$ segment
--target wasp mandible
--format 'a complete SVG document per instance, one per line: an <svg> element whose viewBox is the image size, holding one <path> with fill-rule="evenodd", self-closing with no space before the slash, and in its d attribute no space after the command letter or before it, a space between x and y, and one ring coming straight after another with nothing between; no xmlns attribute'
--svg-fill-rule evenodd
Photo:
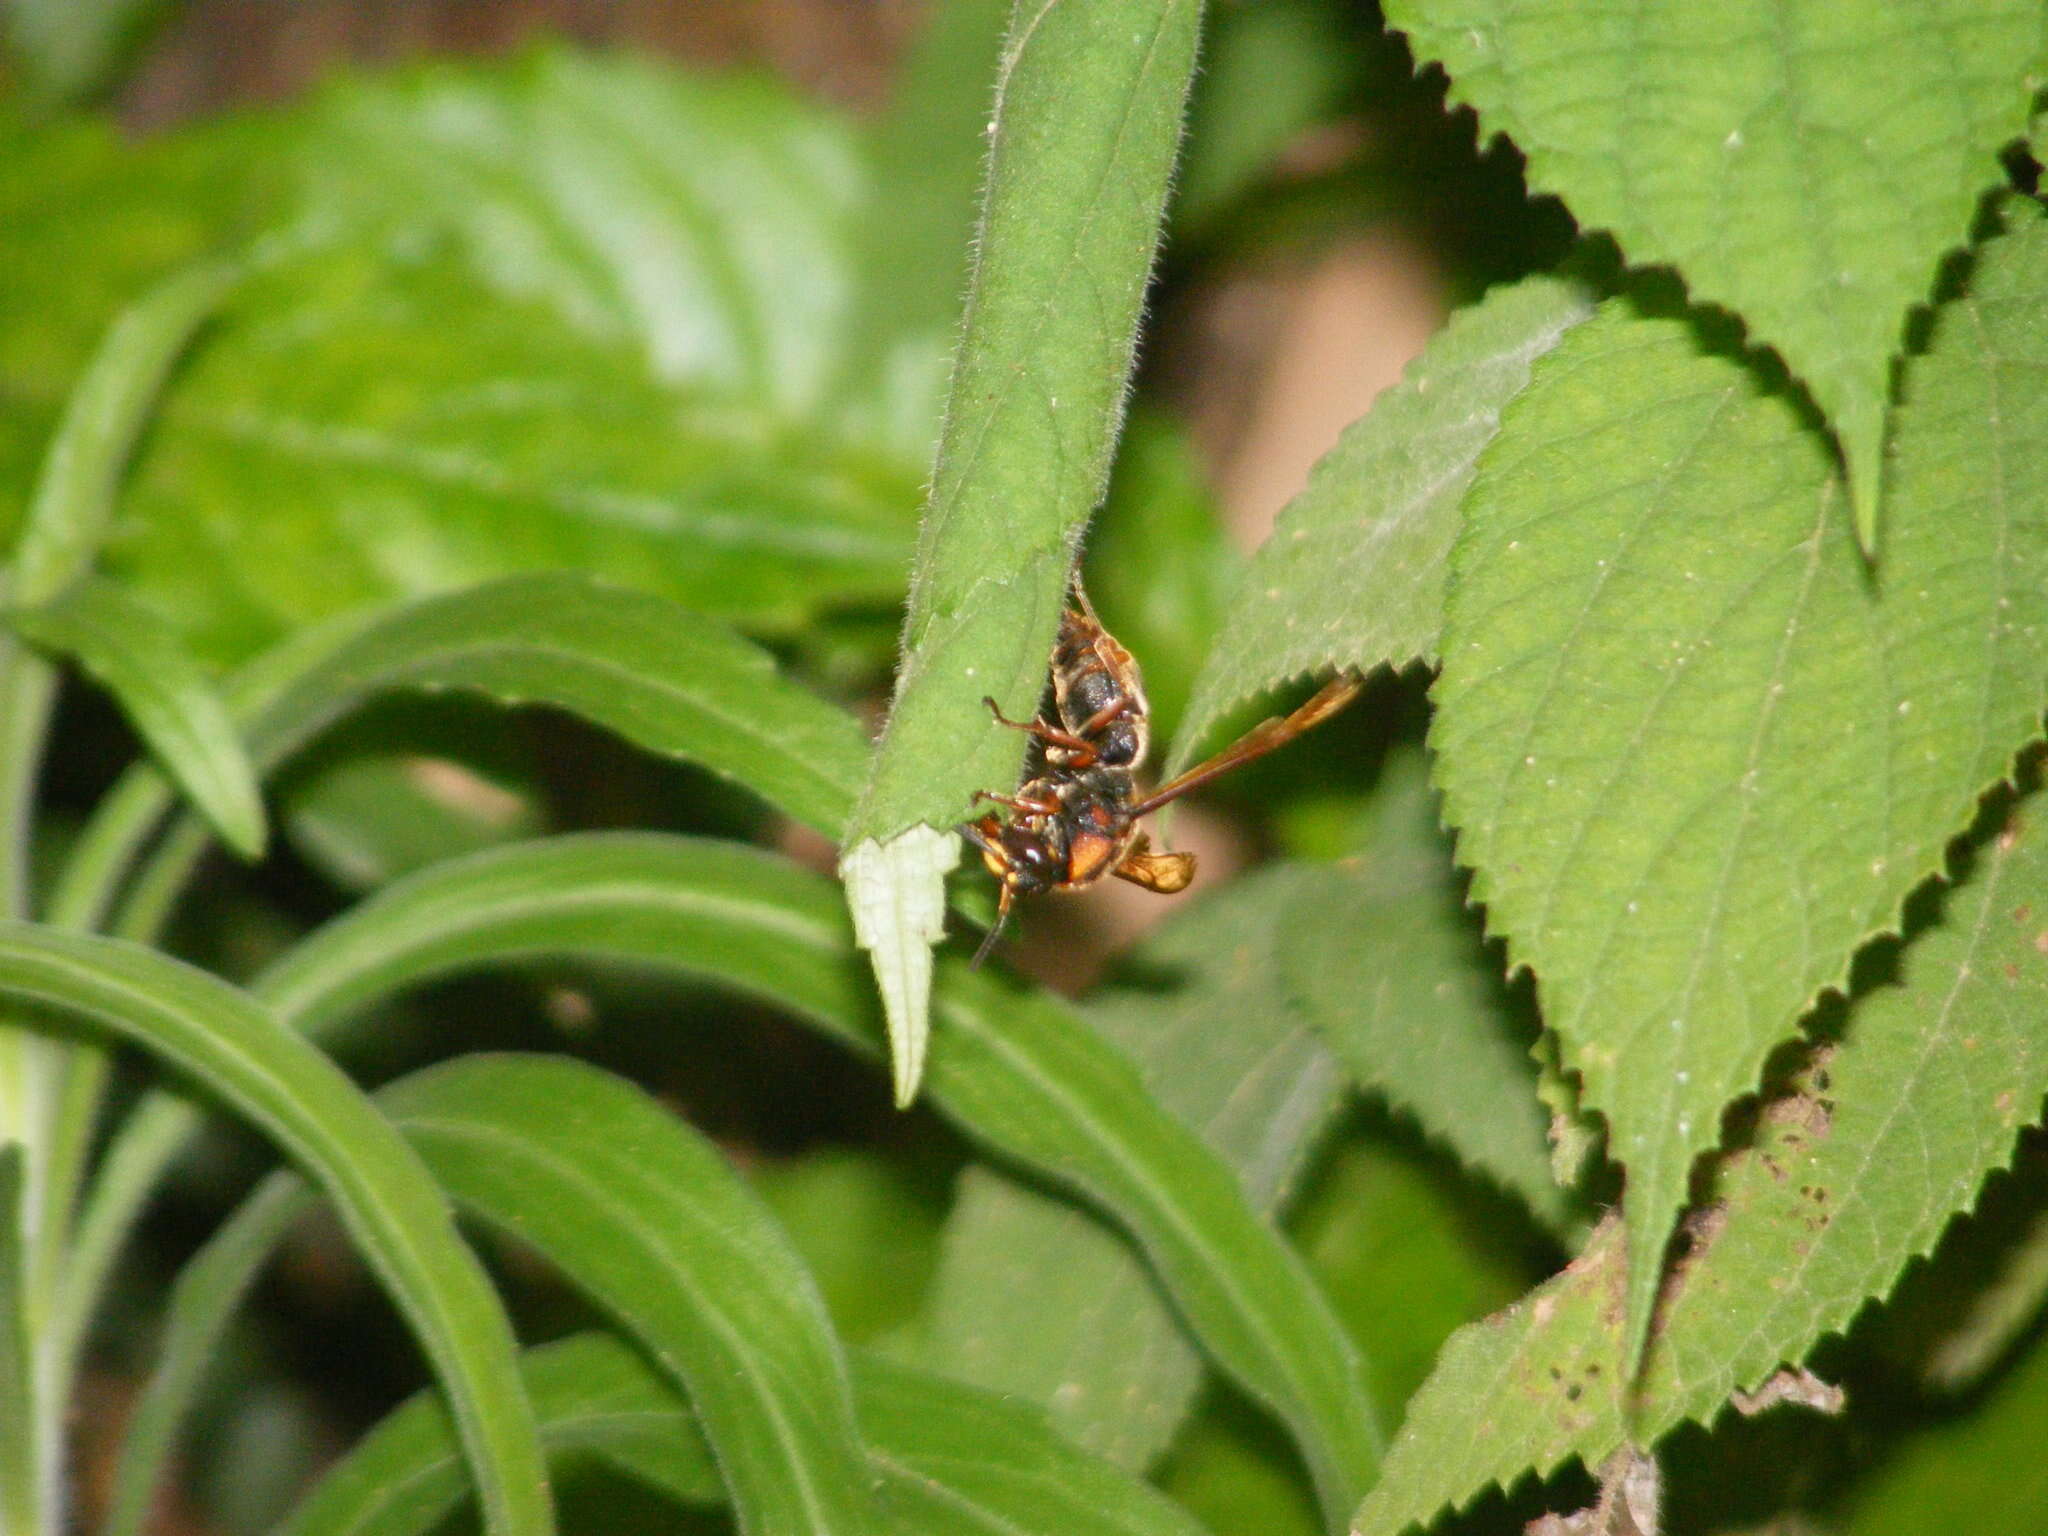
<svg viewBox="0 0 2048 1536"><path fill-rule="evenodd" d="M1040 763L1012 795L980 790L975 799L1005 807L1009 818L994 810L961 828L1000 883L998 917L973 958L978 966L1002 932L1016 897L1083 888L1110 874L1164 895L1184 890L1195 876L1195 857L1190 852L1154 853L1138 819L1221 775L1280 747L1342 709L1363 686L1356 675L1339 676L1291 714L1267 720L1220 753L1139 799L1134 776L1150 749L1150 721L1140 673L1134 658L1100 623L1075 574L1049 663L1055 719L1009 720L991 697L983 700L999 723L1034 736Z"/></svg>

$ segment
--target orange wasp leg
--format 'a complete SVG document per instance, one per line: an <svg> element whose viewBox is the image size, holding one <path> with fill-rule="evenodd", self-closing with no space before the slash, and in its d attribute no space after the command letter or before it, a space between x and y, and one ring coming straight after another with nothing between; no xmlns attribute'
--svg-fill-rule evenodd
<svg viewBox="0 0 2048 1536"><path fill-rule="evenodd" d="M1073 765L1079 769L1092 766L1096 758L1096 746L1082 735L1067 732L1040 719L1024 722L1010 719L1003 714L993 698L985 696L983 700L998 724L1029 733L1046 743L1063 749L1086 759ZM1091 720L1088 729L1100 729Z"/></svg>

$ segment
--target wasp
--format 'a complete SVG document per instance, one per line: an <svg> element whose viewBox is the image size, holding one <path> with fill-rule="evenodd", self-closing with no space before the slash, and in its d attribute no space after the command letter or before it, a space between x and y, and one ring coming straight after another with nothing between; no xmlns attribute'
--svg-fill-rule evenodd
<svg viewBox="0 0 2048 1536"><path fill-rule="evenodd" d="M1000 883L998 916L973 961L979 965L1003 930L1015 899L1051 890L1074 890L1112 875L1163 895L1185 890L1196 873L1193 853L1155 853L1139 819L1228 771L1271 752L1343 709L1363 686L1355 675L1339 676L1293 713L1265 721L1225 750L1140 798L1135 779L1150 747L1149 711L1137 662L1100 622L1075 576L1049 663L1054 719L1008 720L991 697L983 700L999 724L1031 734L1037 747L1037 766L1013 794L982 790L975 798L1005 808L1008 816L994 810L961 828Z"/></svg>

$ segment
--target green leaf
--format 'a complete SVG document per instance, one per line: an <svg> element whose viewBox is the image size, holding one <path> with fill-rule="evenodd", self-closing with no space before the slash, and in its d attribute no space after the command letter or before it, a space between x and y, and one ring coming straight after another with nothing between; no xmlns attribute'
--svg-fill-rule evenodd
<svg viewBox="0 0 2048 1536"><path fill-rule="evenodd" d="M405 606L340 636L310 633L248 669L235 690L253 761L265 772L339 718L383 692L402 687L476 689L504 702L533 702L573 709L653 750L671 751L734 775L801 817L831 832L852 802L864 748L852 719L778 677L764 652L662 599L563 575L517 578ZM193 1123L192 1109L166 1094L150 1095L116 1134L108 1155L125 1170L122 1180L101 1183L82 1219L66 1290L67 1327L76 1336L141 1200ZM113 887L169 803L168 789L153 769L131 770L82 836L72 867L51 905L54 918L81 926L101 921ZM169 831L126 899L119 925L129 937L148 936L162 924L206 844L201 827L189 822ZM97 1089L86 1084L69 1097L90 1106Z"/></svg>
<svg viewBox="0 0 2048 1536"><path fill-rule="evenodd" d="M185 269L120 314L70 396L48 453L14 556L9 596L17 605L34 606L54 597L92 566L106 534L129 458L175 364L201 325L217 310L240 273L230 265L208 265Z"/></svg>
<svg viewBox="0 0 2048 1536"><path fill-rule="evenodd" d="M862 170L847 124L771 77L692 74L618 51L597 55L546 45L499 64L435 61L377 79L342 81L310 103L289 146L308 216L377 234L445 232L475 276L500 296L543 305L590 337L633 346L659 378L687 388L684 403L754 431L815 416L844 348L851 295L850 249L861 208Z"/></svg>
<svg viewBox="0 0 2048 1536"><path fill-rule="evenodd" d="M507 63L432 66L332 86L309 103L184 130L139 148L77 131L9 134L0 177L0 251L20 278L0 300L0 497L27 472L25 420L40 428L78 363L79 335L164 265L262 228L257 272L181 378L143 456L113 562L213 660L239 660L309 618L523 569L582 565L763 628L792 628L834 604L892 601L900 590L926 433L914 451L853 419L828 388L846 373L863 168L847 125L769 80L695 78L643 60L540 49Z"/></svg>
<svg viewBox="0 0 2048 1536"><path fill-rule="evenodd" d="M943 871L926 844L967 817L975 790L1014 784L1024 744L990 720L982 698L993 695L1015 715L1036 704L1078 537L1106 484L1201 22L1197 0L1070 0L1014 14L999 77L989 168L969 301L919 542L895 701L846 839L850 900L895 926L887 936L863 921L897 1048L912 1052L929 1028L919 949L933 940L927 915L942 905ZM916 1090L917 1061L907 1057L897 1068L899 1099ZM918 848L892 856L889 844L920 827Z"/></svg>
<svg viewBox="0 0 2048 1536"><path fill-rule="evenodd" d="M850 716L780 677L771 656L718 624L652 594L623 590L571 573L508 579L398 608L362 628L254 713L247 730L252 755L266 768L376 693L403 688L478 691L504 704L541 703L569 710L651 751L688 758L741 784L799 820L830 834L836 832L851 805L865 749L860 729Z"/></svg>
<svg viewBox="0 0 2048 1536"><path fill-rule="evenodd" d="M1666 1245L1693 1159L1716 1142L1723 1105L1755 1084L1762 1060L1820 988L1841 983L1854 946L1895 923L1903 895L1937 868L1943 841L1963 829L1975 799L2039 730L2048 647L2048 378L2033 317L2048 265L2048 230L2029 212L2023 232L1984 249L1971 291L1945 311L1931 353L1910 371L1900 425L1893 522L1881 575L1873 582L1850 533L1831 457L1784 398L1762 393L1745 367L1701 352L1685 324L1636 318L1621 304L1568 334L1509 412L1474 484L1454 561L1434 737L1446 806L1491 926L1539 979L1544 1011L1627 1173L1629 1357L1640 1353Z"/></svg>
<svg viewBox="0 0 2048 1536"><path fill-rule="evenodd" d="M1529 10L1504 0L1392 0L1386 12L1421 58L1444 64L1456 99L1478 109L1484 131L1506 133L1528 158L1531 185L1562 196L1581 226L1611 230L1636 265L1675 265L1696 300L1733 309L1758 340L1779 350L1835 427L1849 471L1863 544L1872 549L1890 368L1909 308L1930 299L1940 258L1963 243L1982 195L2002 180L1996 154L2024 132L2042 64L2043 16L2032 0L1947 0L1883 17L1825 0L1753 0L1737 8L1691 6L1683 0L1570 0Z"/></svg>
<svg viewBox="0 0 2048 1536"><path fill-rule="evenodd" d="M866 215L858 225L859 275L845 361L846 375L835 402L853 430L889 443L913 463L928 457L942 420L949 354L958 335L989 141L987 127L994 100L999 56L1012 9L1011 0L954 0L923 12L918 33L897 69L894 96L868 134L869 161L877 171Z"/></svg>
<svg viewBox="0 0 2048 1536"><path fill-rule="evenodd" d="M858 1355L853 1361L855 1394L883 1501L901 1528L927 1536L982 1536L997 1530L1051 1536L1192 1536L1197 1528L1156 1493L1063 1443L1030 1411L936 1377ZM608 1334L586 1333L526 1353L523 1365L550 1454L599 1458L681 1502L713 1502L723 1493L687 1402L639 1354ZM421 1394L388 1417L326 1477L285 1528L289 1536L413 1536L453 1509L466 1491L445 1416L435 1398Z"/></svg>
<svg viewBox="0 0 2048 1536"><path fill-rule="evenodd" d="M1733 1391L1752 1389L1782 1364L1798 1364L1824 1335L1844 1329L1870 1299L1888 1294L1911 1259L1931 1251L1952 1218L1974 1205L1986 1175L2010 1161L2019 1130L2036 1119L2048 1084L2048 1052L2037 1023L2048 988L2048 849L2034 820L2041 807L2037 792L1979 853L1976 866L1949 898L1940 923L1906 947L1900 979L1857 1002L1841 1043L1823 1049L1793 1089L1764 1106L1751 1144L1720 1159L1686 1258L1667 1281L1641 1382L1640 1433L1648 1443L1682 1421L1711 1422ZM1356 1529L1391 1532L1529 1469L1545 1473L1571 1454L1594 1466L1622 1441L1609 1384L1621 1363L1622 1241L1611 1222L1571 1267L1505 1314L1455 1336L1414 1406ZM1498 1404L1474 1434L1472 1403Z"/></svg>
<svg viewBox="0 0 2048 1536"><path fill-rule="evenodd" d="M1410 368L1316 465L1307 487L1284 508L1273 532L1242 575L1176 738L1169 773L1189 764L1216 723L1244 702L1307 672L1335 667L1395 666L1438 658L1445 568L1477 457L1492 439L1502 410L1528 383L1530 367L1590 312L1583 289L1559 278L1537 277L1493 291L1478 305L1459 312Z"/></svg>
<svg viewBox="0 0 2048 1536"><path fill-rule="evenodd" d="M1200 7L1189 0L1070 0L1015 14L998 84L991 157L970 297L913 578L905 653L894 709L848 839L882 841L918 824L948 829L966 817L976 788L1014 782L1023 744L991 722L980 698L991 694L1015 713L1037 702L1077 535L1105 488L1199 28Z"/></svg>
<svg viewBox="0 0 2048 1536"><path fill-rule="evenodd" d="M111 582L87 576L39 607L12 610L7 622L38 648L69 656L111 692L154 757L228 845L247 860L261 857L267 829L253 769L222 701L163 621Z"/></svg>
<svg viewBox="0 0 2048 1536"><path fill-rule="evenodd" d="M513 578L407 604L345 629L308 635L248 668L230 688L230 706L243 721L249 755L265 774L330 726L381 694L402 689L474 691L507 705L544 704L573 711L648 750L678 755L733 778L796 818L832 835L854 801L864 749L859 728L848 715L778 676L772 657L722 627L654 595L626 591L569 572ZM163 786L147 769L132 772L110 797L106 817L85 834L93 869L116 872L169 802ZM203 846L194 828L172 833L132 898L124 926L133 934L152 932ZM66 894L66 909L92 921L107 893L83 888Z"/></svg>
<svg viewBox="0 0 2048 1536"><path fill-rule="evenodd" d="M540 1250L586 1295L623 1323L685 1389L712 1446L743 1532L863 1532L881 1529L865 1470L844 1358L815 1288L767 1210L710 1143L627 1081L561 1057L469 1056L403 1079L378 1099L457 1203Z"/></svg>
<svg viewBox="0 0 2048 1536"><path fill-rule="evenodd" d="M248 281L165 401L162 419L138 465L129 515L108 564L175 616L211 660L234 661L313 619L526 570L575 567L667 594L705 613L767 627L796 625L830 603L890 598L901 586L914 484L908 469L831 441L817 425L784 415L784 402L656 376L632 339L589 335L535 299L495 293L445 245L422 236L411 246L350 242L276 260Z"/></svg>
<svg viewBox="0 0 2048 1536"><path fill-rule="evenodd" d="M1351 1536L1393 1536L1433 1520L1447 1505L1460 1507L1489 1486L1509 1487L1527 1470L1542 1476L1575 1454L1592 1467L1624 1439L1616 1379L1623 1369L1621 1322L1625 1258L1619 1218L1609 1218L1568 1268L1505 1311L1461 1329L1447 1341L1429 1378L1409 1403L1406 1419L1387 1456L1382 1476L1352 1520Z"/></svg>
<svg viewBox="0 0 2048 1536"><path fill-rule="evenodd" d="M1653 1434L1686 1418L1706 1419L1731 1392L1753 1388L1782 1363L1797 1363L1821 1336L1844 1329L1868 1299L1889 1294L1909 1260L1932 1251L1953 1217L1973 1206L1987 1175L2010 1162L2018 1132L2038 1119L2048 1084L2048 1047L2039 1024L2048 994L2048 954L2038 945L2048 911L2048 852L2033 821L2043 807L2038 794L2028 798L1949 899L1941 922L1905 948L1898 985L1874 991L1855 1005L1845 1041L1820 1055L1791 1091L1766 1105L1751 1145L1723 1160L1712 1185L1713 1211L1667 1297L1643 1384L1643 1423Z"/></svg>
<svg viewBox="0 0 2048 1536"><path fill-rule="evenodd" d="M1091 1213L1006 1174L975 1167L961 1178L914 1358L952 1376L1042 1405L1067 1437L1133 1471L1143 1471L1165 1450L1201 1384L1202 1362L1137 1257ZM1283 991L1278 963L1280 918L1313 871L1276 864L1191 901L1142 944L1129 967L1155 985L1114 989L1089 1005L1090 1020L1130 1052L1150 1093L1231 1165L1254 1208L1271 1214L1291 1193L1306 1155L1339 1106L1340 1068Z"/></svg>
<svg viewBox="0 0 2048 1536"><path fill-rule="evenodd" d="M1052 1430L1043 1415L1015 1402L873 1357L855 1357L857 1407L899 1529L925 1536L981 1536L998 1531L1040 1536L1199 1536L1200 1526L1143 1482L1075 1448Z"/></svg>
<svg viewBox="0 0 2048 1536"><path fill-rule="evenodd" d="M1152 1490L1071 1447L1030 1410L940 1378L866 1356L851 1361L855 1402L883 1502L900 1524L915 1510L914 1530L934 1536L975 1536L993 1529L1066 1536L1192 1536L1195 1527ZM590 1332L524 1353L521 1367L550 1458L596 1457L684 1503L723 1501L724 1488L693 1411L671 1379L614 1336ZM430 1529L463 1501L469 1490L443 1401L427 1391L389 1415L322 1479L283 1528L292 1536L396 1536ZM175 1306L167 1325L169 1353L191 1359L205 1355L265 1253L239 1240L217 1261L211 1252L231 1229L251 1232L250 1202L187 1269L214 1265L232 1283L211 1289L212 1311ZM286 1176L300 1198L266 1212L273 1241L304 1202L304 1188Z"/></svg>
<svg viewBox="0 0 2048 1536"><path fill-rule="evenodd" d="M634 1348L612 1334L592 1331L523 1352L520 1365L550 1461L556 1467L587 1458L606 1462L683 1503L721 1502L724 1485L686 1398ZM470 1491L442 1400L429 1392L417 1394L387 1416L327 1472L280 1529L286 1536L424 1536L463 1503Z"/></svg>
<svg viewBox="0 0 2048 1536"><path fill-rule="evenodd" d="M1304 869L1279 917L1281 983L1357 1082L1414 1116L1426 1134L1445 1142L1464 1162L1516 1195L1553 1230L1566 1223L1569 1207L1551 1174L1544 1113L1536 1095L1535 1068L1516 1033L1498 962L1480 945L1468 917L1419 757L1392 758L1376 799L1373 834L1357 855L1334 867Z"/></svg>
<svg viewBox="0 0 2048 1536"><path fill-rule="evenodd" d="M27 1302L27 1221L24 1207L23 1146L12 1139L0 1147L0 1389L11 1403L26 1405L36 1402L35 1351L30 1336ZM0 1427L0 1516L10 1529L29 1529L37 1518L36 1501L41 1476L33 1414L13 1411Z"/></svg>
<svg viewBox="0 0 2048 1536"><path fill-rule="evenodd" d="M1254 1215L1226 1166L1147 1095L1129 1063L1053 1000L1025 993L963 966L949 967L930 1064L932 1095L942 1111L995 1150L1079 1192L1107 1210L1130 1232L1191 1325L1219 1362L1290 1425L1331 1510L1348 1509L1377 1455L1377 1434L1351 1349L1292 1252ZM509 957L575 953L709 976L776 1002L869 1055L881 1044L856 968L843 904L828 884L787 862L741 847L664 836L565 837L501 850L417 875L388 888L295 949L263 980L263 994L285 1015L312 1029L404 984Z"/></svg>
<svg viewBox="0 0 2048 1536"><path fill-rule="evenodd" d="M2026 798L1948 899L1942 921L1906 947L1901 978L1857 1001L1841 1042L1822 1049L1789 1092L1765 1105L1750 1144L1720 1159L1686 1259L1668 1278L1640 1387L1640 1434L1652 1440L1684 1420L1710 1421L1734 1391L1748 1391L1782 1364L1798 1364L1824 1335L1843 1329L1974 1203L1986 1176L2009 1161L2020 1129L2037 1119L2048 1087L2048 1048L2037 1025L2048 990L2048 850L2036 821L2042 796ZM1620 1234L1610 1222L1569 1269L1498 1318L1457 1335L1415 1403L1357 1530L1390 1533L1532 1467L1542 1473L1575 1453L1591 1467L1619 1445L1623 1430L1605 1386L1622 1363ZM1477 1400L1503 1405L1475 1437L1469 1410Z"/></svg>
<svg viewBox="0 0 2048 1536"><path fill-rule="evenodd" d="M518 1382L510 1326L481 1269L455 1232L446 1208L421 1163L337 1068L244 994L198 971L138 947L11 922L0 926L0 995L13 1005L58 1009L126 1037L207 1086L268 1133L334 1200L353 1238L412 1325L452 1401L493 1536L552 1531L544 1472L530 1412Z"/></svg>

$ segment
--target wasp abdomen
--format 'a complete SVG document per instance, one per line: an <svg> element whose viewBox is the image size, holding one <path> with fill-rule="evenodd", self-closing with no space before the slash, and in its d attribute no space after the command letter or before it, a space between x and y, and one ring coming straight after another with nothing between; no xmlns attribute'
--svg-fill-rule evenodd
<svg viewBox="0 0 2048 1536"><path fill-rule="evenodd" d="M1130 655L1086 616L1069 613L1053 655L1053 673L1058 711L1065 729L1091 743L1094 762L1107 767L1131 767L1140 762L1148 750L1147 707Z"/></svg>

